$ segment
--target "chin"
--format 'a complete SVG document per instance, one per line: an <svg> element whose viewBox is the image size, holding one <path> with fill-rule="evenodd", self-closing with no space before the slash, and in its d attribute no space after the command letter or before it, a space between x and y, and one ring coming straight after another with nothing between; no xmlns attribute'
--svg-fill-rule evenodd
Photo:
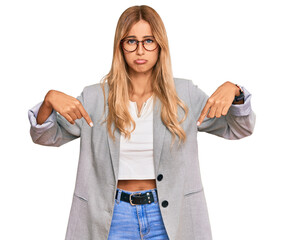
<svg viewBox="0 0 284 240"><path fill-rule="evenodd" d="M133 69L136 73L137 72L141 73L145 72L145 73L152 70L153 69L146 66L139 66L141 67L137 67Z"/></svg>
<svg viewBox="0 0 284 240"><path fill-rule="evenodd" d="M138 73L145 73L145 74L150 71L152 70L150 69L146 69L148 70L141 70L140 71L138 70L134 72Z"/></svg>

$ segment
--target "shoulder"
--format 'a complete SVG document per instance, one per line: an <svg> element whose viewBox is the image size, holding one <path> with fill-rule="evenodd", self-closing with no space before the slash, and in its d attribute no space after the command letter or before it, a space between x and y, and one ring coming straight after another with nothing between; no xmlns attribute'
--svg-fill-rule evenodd
<svg viewBox="0 0 284 240"><path fill-rule="evenodd" d="M178 88L184 88L182 89L186 88L189 89L187 88L193 85L193 84L191 79L180 78L174 77L175 87Z"/></svg>
<svg viewBox="0 0 284 240"><path fill-rule="evenodd" d="M189 87L188 87L192 80L183 78L178 78L174 77L173 80L174 78L175 89L178 96L180 98L187 103L189 102Z"/></svg>
<svg viewBox="0 0 284 240"><path fill-rule="evenodd" d="M194 85L192 80L191 79L179 78L174 77L174 81L176 90L178 94L191 94L192 91L194 91L194 86L196 85Z"/></svg>
<svg viewBox="0 0 284 240"><path fill-rule="evenodd" d="M186 89L189 93L190 94L199 94L201 90L202 89L199 89L198 85L195 84L191 79L179 78L174 78L176 89L180 89L179 88L184 90Z"/></svg>
<svg viewBox="0 0 284 240"><path fill-rule="evenodd" d="M101 85L101 83L93 83L95 84L91 84L84 87L82 93L81 92L83 100L85 106L96 106L98 109L98 105L102 105L101 104L104 100L104 96L103 91ZM108 87L106 82L105 87L105 91L108 91Z"/></svg>
<svg viewBox="0 0 284 240"><path fill-rule="evenodd" d="M83 88L82 95L84 107L88 113L93 113L94 115L98 114L99 115L102 113L104 105L104 97L103 90L101 86L101 83L95 83L86 86ZM107 92L107 87L105 87L105 89ZM106 84L105 86L108 84L106 82ZM96 118L93 116L94 119L93 120Z"/></svg>
<svg viewBox="0 0 284 240"><path fill-rule="evenodd" d="M183 78L179 78L175 77L172 79L174 79L175 87L181 89L183 89L194 86L193 85L192 80ZM102 92L102 88L100 83L93 83L95 84L88 85L83 88L83 93L87 94L97 92ZM108 84L106 83L105 83L105 89L107 92L108 88Z"/></svg>
<svg viewBox="0 0 284 240"><path fill-rule="evenodd" d="M101 84L102 83L93 83L95 84L88 85L83 88L83 93L84 97L90 99L90 98L94 99L98 97L103 97L103 90ZM105 90L107 93L108 89L108 85L109 84L105 83Z"/></svg>
<svg viewBox="0 0 284 240"><path fill-rule="evenodd" d="M191 102L192 102L195 104L200 101L202 102L205 101L203 100L208 98L207 94L202 90L197 86L199 85L194 84L192 80L188 79L180 78L174 78L176 87L176 90L179 95L186 94L189 96Z"/></svg>
<svg viewBox="0 0 284 240"><path fill-rule="evenodd" d="M95 84L88 85L83 88L83 92L85 93L89 93L98 92L102 90L101 85L100 83L93 83Z"/></svg>

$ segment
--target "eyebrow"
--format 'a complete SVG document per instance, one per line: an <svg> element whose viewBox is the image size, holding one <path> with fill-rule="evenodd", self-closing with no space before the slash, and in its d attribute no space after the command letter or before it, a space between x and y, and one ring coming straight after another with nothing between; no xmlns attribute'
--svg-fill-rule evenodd
<svg viewBox="0 0 284 240"><path fill-rule="evenodd" d="M138 38L134 35L126 37L127 38ZM143 38L151 37L155 37L151 35L147 35L149 36L144 36Z"/></svg>

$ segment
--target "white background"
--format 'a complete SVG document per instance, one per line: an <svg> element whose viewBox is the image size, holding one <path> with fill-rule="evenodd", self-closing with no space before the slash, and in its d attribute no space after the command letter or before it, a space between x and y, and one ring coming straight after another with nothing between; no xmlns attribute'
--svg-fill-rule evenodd
<svg viewBox="0 0 284 240"><path fill-rule="evenodd" d="M201 173L212 227L213 238L219 240L265 240L269 239L278 240L284 239L283 224L284 220L283 167L283 105L284 55L283 16L284 9L281 1L242 0L236 1L136 1L65 1L59 0L41 1L37 0L15 1L11 0L0 2L0 35L1 120L0 212L1 228L0 239L59 240L64 239L75 182L81 140L77 139L59 148L36 145L32 142L29 131L28 110L43 99L48 90L55 89L75 97L79 95L85 86L97 83L111 68L114 34L118 18L127 7L144 4L151 6L158 12L165 24L169 40L174 76L190 79L210 96L223 82L228 81L245 86L252 94L252 107L257 116L255 130L252 136L239 140L231 141L205 133L198 134Z"/></svg>

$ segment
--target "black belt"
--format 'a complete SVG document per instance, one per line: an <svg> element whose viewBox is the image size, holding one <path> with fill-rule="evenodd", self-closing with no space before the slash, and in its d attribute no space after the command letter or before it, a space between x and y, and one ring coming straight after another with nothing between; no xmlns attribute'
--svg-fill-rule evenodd
<svg viewBox="0 0 284 240"><path fill-rule="evenodd" d="M133 193L129 194L122 191L121 194L120 200L123 201L130 203L131 205L144 204L149 204L153 202L154 202L154 197L152 191L147 192L143 193L144 194L137 192L139 193ZM117 199L118 191L117 189L115 199ZM156 195L157 193L157 189L155 189Z"/></svg>

